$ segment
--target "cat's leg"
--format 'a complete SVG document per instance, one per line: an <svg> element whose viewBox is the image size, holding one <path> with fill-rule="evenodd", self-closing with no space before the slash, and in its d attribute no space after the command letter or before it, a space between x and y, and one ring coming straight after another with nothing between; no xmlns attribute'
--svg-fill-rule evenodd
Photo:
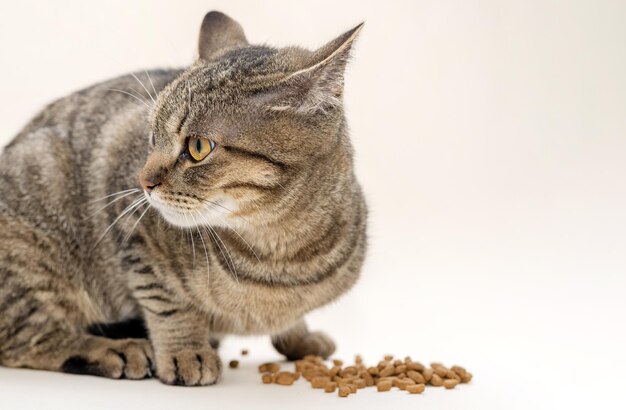
<svg viewBox="0 0 626 410"><path fill-rule="evenodd" d="M151 259L146 256L143 241L131 238L130 248L126 249L129 275L129 284L134 296L143 310L146 327L154 350L157 377L165 384L191 386L210 385L216 383L222 373L222 363L212 345L218 340L211 340L209 319L209 315L186 302L184 280L174 273L163 271L168 268L146 262Z"/></svg>
<svg viewBox="0 0 626 410"><path fill-rule="evenodd" d="M152 308L146 311L146 322L155 353L155 360L157 376L163 383L175 385L198 386L215 384L221 375L222 365L220 358L210 344L208 316L191 308L172 304L167 310L157 311Z"/></svg>
<svg viewBox="0 0 626 410"><path fill-rule="evenodd" d="M10 268L0 266L0 280L3 285L0 294L0 365L83 374L89 374L113 378L142 379L151 375L152 349L147 339L122 339L116 340L90 335L87 331L87 316L80 310L82 293L64 282L62 278L50 278L54 285L36 279L46 277L30 271L22 275Z"/></svg>
<svg viewBox="0 0 626 410"><path fill-rule="evenodd" d="M151 347L147 339L127 339L113 340L88 334L89 325L104 318L98 307L86 292L80 270L76 264L77 258L71 246L63 242L64 235L57 235L54 231L44 232L20 221L18 217L5 217L0 214L0 307L0 365L76 373L91 374L114 378L140 379L150 375Z"/></svg>
<svg viewBox="0 0 626 410"><path fill-rule="evenodd" d="M301 319L284 332L278 334L272 335L271 340L273 345L279 353L283 354L289 360L297 360L302 358L307 355L314 355L328 358L335 350L335 345L331 338L324 333L320 332L309 332L308 328L304 319Z"/></svg>

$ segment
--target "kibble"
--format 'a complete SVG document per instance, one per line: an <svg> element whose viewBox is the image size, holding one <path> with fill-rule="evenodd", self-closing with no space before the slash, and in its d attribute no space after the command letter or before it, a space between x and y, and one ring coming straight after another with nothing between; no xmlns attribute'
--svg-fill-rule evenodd
<svg viewBox="0 0 626 410"><path fill-rule="evenodd" d="M456 379L446 379L445 381L444 379L443 386L447 389L452 389L458 385L459 381Z"/></svg>
<svg viewBox="0 0 626 410"><path fill-rule="evenodd" d="M337 387L337 383L335 382L328 382L324 387L324 391L328 393L331 393L335 391Z"/></svg>
<svg viewBox="0 0 626 410"><path fill-rule="evenodd" d="M425 384L417 384L413 385L410 385L406 386L406 391L407 391L412 394L420 394L424 392L425 388Z"/></svg>
<svg viewBox="0 0 626 410"><path fill-rule="evenodd" d="M241 355L243 356L247 356L249 353L250 352L246 349L242 349L241 351Z"/></svg>
<svg viewBox="0 0 626 410"><path fill-rule="evenodd" d="M385 392L391 390L392 384L392 382L387 380L383 381L379 381L381 382L377 383L377 388L378 392Z"/></svg>
<svg viewBox="0 0 626 410"><path fill-rule="evenodd" d="M281 385L291 385L297 380L299 376L297 374L289 372L283 371L284 372L279 372L276 376L275 383Z"/></svg>
<svg viewBox="0 0 626 410"><path fill-rule="evenodd" d="M419 384L425 383L426 381L423 375L417 371L413 370L409 370L408 372L407 370L407 377L408 377L414 381Z"/></svg>
<svg viewBox="0 0 626 410"><path fill-rule="evenodd" d="M338 390L338 396L341 397L347 397L350 393L350 388L346 386L340 386Z"/></svg>
<svg viewBox="0 0 626 410"><path fill-rule="evenodd" d="M270 362L268 363L264 363L259 366L259 372L262 373L269 372L274 373L279 371L281 366L276 363Z"/></svg>
<svg viewBox="0 0 626 410"><path fill-rule="evenodd" d="M237 369L239 365L239 361L237 360L231 360L229 363L229 367L235 369L236 367Z"/></svg>
<svg viewBox="0 0 626 410"><path fill-rule="evenodd" d="M442 386L448 389L454 389L458 384L470 382L473 376L463 367L456 365L449 368L438 362L433 362L428 368L407 356L404 360L396 359L391 355L387 355L375 366L367 366L360 355L355 355L354 364L345 366L342 360L336 359L332 360L332 366L328 366L322 357L309 355L300 360L295 360L295 372L283 371L278 363L270 362L261 364L258 371L262 373L262 382L266 384L291 385L302 376L315 389L320 389L327 393L332 393L336 391L339 397L347 397L361 389L375 386L378 392L388 392L394 387L412 394L420 394L424 392L427 385L438 387ZM232 368L237 368L239 364L238 360L233 360L228 364Z"/></svg>
<svg viewBox="0 0 626 410"><path fill-rule="evenodd" d="M439 387L443 385L443 379L437 374L433 374L431 379L430 382L431 385L437 387Z"/></svg>
<svg viewBox="0 0 626 410"><path fill-rule="evenodd" d="M324 388L330 381L330 377L318 376L311 379L311 386L314 388Z"/></svg>

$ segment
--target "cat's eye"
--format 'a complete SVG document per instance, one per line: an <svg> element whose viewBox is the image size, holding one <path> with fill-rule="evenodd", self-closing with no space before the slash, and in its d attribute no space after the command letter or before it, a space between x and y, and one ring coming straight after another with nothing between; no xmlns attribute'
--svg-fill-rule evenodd
<svg viewBox="0 0 626 410"><path fill-rule="evenodd" d="M202 137L189 137L187 149L191 158L196 161L200 161L207 157L215 148L215 141Z"/></svg>

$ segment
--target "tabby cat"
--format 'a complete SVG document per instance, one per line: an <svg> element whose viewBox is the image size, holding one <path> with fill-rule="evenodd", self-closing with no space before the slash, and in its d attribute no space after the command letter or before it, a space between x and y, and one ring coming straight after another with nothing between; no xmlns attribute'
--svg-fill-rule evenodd
<svg viewBox="0 0 626 410"><path fill-rule="evenodd" d="M209 12L202 22L199 40L199 59L185 70L157 70L132 74L92 86L53 103L36 116L5 148L0 159L0 365L138 380L155 375L164 383L190 386L214 384L223 369L216 350L223 334L268 334L277 350L291 360L310 354L329 356L335 349L333 341L322 332L309 332L304 319L306 313L336 299L355 283L363 262L366 245L366 206L353 170L353 155L342 104L344 69L361 24L317 50L249 45L240 24L220 12Z"/></svg>

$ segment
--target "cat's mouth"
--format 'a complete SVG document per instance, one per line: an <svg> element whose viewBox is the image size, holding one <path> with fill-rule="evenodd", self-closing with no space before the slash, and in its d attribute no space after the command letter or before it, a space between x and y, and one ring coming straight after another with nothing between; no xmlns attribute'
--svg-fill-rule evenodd
<svg viewBox="0 0 626 410"><path fill-rule="evenodd" d="M144 191L144 194L148 201L148 203L156 209L166 221L175 226L186 228L206 225L217 226L227 225L226 218L233 213L217 209L215 206L208 206L205 204L199 204L196 206L189 206L183 207L176 203L171 203L163 198L158 192L154 191L149 194Z"/></svg>

